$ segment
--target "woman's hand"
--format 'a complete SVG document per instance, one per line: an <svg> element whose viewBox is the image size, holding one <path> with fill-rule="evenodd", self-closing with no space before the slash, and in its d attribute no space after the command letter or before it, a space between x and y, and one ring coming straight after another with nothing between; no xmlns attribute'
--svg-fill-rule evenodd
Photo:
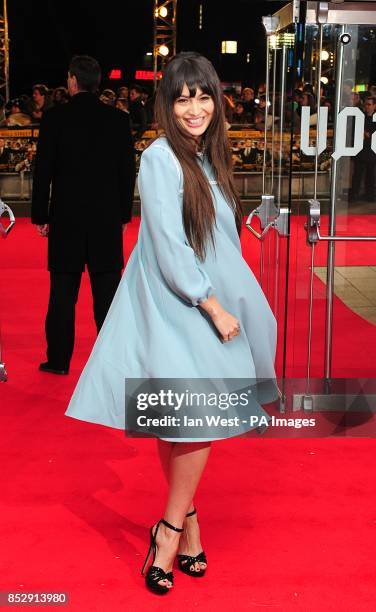
<svg viewBox="0 0 376 612"><path fill-rule="evenodd" d="M238 320L221 306L215 296L210 296L208 299L200 303L200 307L208 313L219 333L223 342L227 342L238 335L240 332L240 325Z"/></svg>
<svg viewBox="0 0 376 612"><path fill-rule="evenodd" d="M223 342L227 342L229 341L240 333L240 326L238 320L232 315L223 309L222 308L222 312L212 318L213 322L220 334Z"/></svg>

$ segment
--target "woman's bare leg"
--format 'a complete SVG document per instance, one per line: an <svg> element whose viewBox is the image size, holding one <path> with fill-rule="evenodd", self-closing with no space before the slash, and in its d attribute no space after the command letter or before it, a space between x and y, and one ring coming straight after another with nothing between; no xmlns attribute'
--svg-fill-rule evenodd
<svg viewBox="0 0 376 612"><path fill-rule="evenodd" d="M169 477L170 463L171 453L173 448L176 443L174 442L170 442L159 439L157 441L157 445L159 457L163 472L165 476L167 483L169 483ZM189 508L188 513L194 509L194 500L192 500Z"/></svg>
<svg viewBox="0 0 376 612"><path fill-rule="evenodd" d="M176 443L174 442L170 442L159 439L157 441L157 446L159 457L163 472L168 483L169 481L169 468L171 453L173 448Z"/></svg>
<svg viewBox="0 0 376 612"><path fill-rule="evenodd" d="M169 486L168 497L164 517L168 522L177 527L182 527L188 511L192 506L192 501L208 458L211 446L210 442L178 443L172 443L171 449L161 446L162 441L159 442L160 455L168 481ZM174 559L178 550L180 534L161 524L158 529L157 540L157 554L154 563L166 571L171 571ZM160 581L160 584L173 585L168 581ZM190 529L193 538L193 529Z"/></svg>

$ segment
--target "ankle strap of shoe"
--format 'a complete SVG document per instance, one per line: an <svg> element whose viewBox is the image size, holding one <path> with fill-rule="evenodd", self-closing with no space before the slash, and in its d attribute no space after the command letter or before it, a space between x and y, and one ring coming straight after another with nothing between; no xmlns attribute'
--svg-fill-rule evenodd
<svg viewBox="0 0 376 612"><path fill-rule="evenodd" d="M193 511L190 512L186 514L186 517L189 517L197 513L196 507L195 509L194 507Z"/></svg>
<svg viewBox="0 0 376 612"><path fill-rule="evenodd" d="M185 529L176 527L168 522L163 518L159 521L169 528L177 532L183 532L184 530Z"/></svg>

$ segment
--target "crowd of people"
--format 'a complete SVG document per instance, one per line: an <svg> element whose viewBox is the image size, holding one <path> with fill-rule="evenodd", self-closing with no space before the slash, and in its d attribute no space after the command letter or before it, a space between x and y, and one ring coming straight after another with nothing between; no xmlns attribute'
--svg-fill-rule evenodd
<svg viewBox="0 0 376 612"><path fill-rule="evenodd" d="M19 127L39 124L44 112L52 107L67 103L69 99L67 87L59 86L52 90L43 84L37 84L33 86L31 96L24 94L5 103L4 97L0 96L0 126ZM136 83L128 87L120 87L117 91L107 88L99 93L99 97L102 102L116 107L129 114L133 132L135 137L141 136L147 128L148 124L152 123L152 106L149 100L149 91Z"/></svg>
<svg viewBox="0 0 376 612"><path fill-rule="evenodd" d="M44 112L52 107L68 103L70 98L66 87L60 86L52 90L43 84L37 84L33 86L31 96L24 94L5 103L4 97L0 96L0 127L11 128L38 127ZM128 113L135 144L140 139L153 120L152 114L153 110L150 102L148 90L136 83L128 87L122 86L116 91L107 88L98 93L99 98L104 104L108 104ZM12 172L33 171L37 143L37 139L33 137L27 138L13 137L10 129L6 137L0 140L0 172Z"/></svg>
<svg viewBox="0 0 376 612"><path fill-rule="evenodd" d="M66 87L60 86L52 90L43 84L37 84L33 86L31 96L24 94L5 103L4 98L0 95L0 126L14 126L35 125L39 123L44 112L51 107L66 103L70 100ZM100 100L125 112L129 113L134 135L139 138L149 126L154 126L154 97L147 88L136 83L129 86L122 86L115 90L108 88L104 89L98 93ZM251 125L256 128L265 122L266 92L266 86L263 82L256 90L248 86L237 92L235 88L224 90L225 113L228 129L235 125ZM300 116L302 106L309 106L311 110L311 125L314 125L317 111L317 98L312 84L308 83L298 85L286 99L286 113L296 112ZM344 82L342 97L342 106L355 106L364 110L365 102L367 98L376 96L376 86L372 85L365 91L359 92L354 90L354 84L350 79ZM326 85L322 84L320 95L320 105L329 107L329 121L333 120L334 86L330 82ZM279 121L278 112L274 119Z"/></svg>
<svg viewBox="0 0 376 612"><path fill-rule="evenodd" d="M224 93L226 113L226 119L229 126L236 125L251 125L256 128L260 126L264 129L266 100L266 87L263 82L256 91L250 87L244 87L238 95L234 88ZM285 97L285 124L289 123L294 113L296 114L295 119L300 119L302 106L310 106L310 125L316 125L317 117L317 96L312 83L299 83L293 91ZM349 79L344 82L341 98L341 108L349 106L359 107L364 113L366 105L366 100L371 97L376 97L376 85L369 85L368 89L363 91L356 91L354 82ZM329 124L333 122L334 98L334 83L328 81L327 85L321 84L320 97L320 107L328 107L328 116ZM280 94L276 94L276 100L274 120L279 123ZM300 130L300 121L295 121L296 128ZM268 121L269 126L272 120L270 115Z"/></svg>
<svg viewBox="0 0 376 612"><path fill-rule="evenodd" d="M233 159L235 171L261 171L264 159L264 139L265 119L270 129L273 122L280 128L279 108L281 104L277 93L274 113L265 114L266 104L266 87L264 82L255 89L246 85L242 90L228 89L223 91L226 125L232 145ZM137 83L128 86L121 86L117 90L106 88L98 92L99 99L105 104L115 107L128 114L135 144L136 163L150 140L144 135L148 128L159 128L154 120L154 97L147 88ZM51 90L44 84L35 84L32 89L32 96L23 95L11 100L6 104L0 95L0 126L18 127L38 125L44 112L51 107L67 103L69 99L68 90L62 86ZM283 128L290 132L291 121L294 121L296 135L293 145L292 160L293 164L304 164L307 170L313 162L301 153L299 139L301 110L304 105L310 107L310 124L313 128L317 122L317 99L312 83L301 83L285 98ZM0 143L0 171L32 171L37 139L5 138ZM376 111L376 86L369 86L368 91L356 92L354 83L350 80L345 80L341 100L341 107L352 106L360 108L367 118L373 107ZM328 122L330 126L333 121L334 85L330 82L326 85L322 84L320 95L320 107L328 106ZM320 169L327 170L330 165L331 144L329 139L327 149L320 157ZM255 130L260 135L236 137L231 132L247 129ZM288 149L283 153L282 166L289 161L290 153ZM270 160L269 145L266 154L266 161ZM366 176L373 172L369 169ZM275 154L280 154L279 147Z"/></svg>

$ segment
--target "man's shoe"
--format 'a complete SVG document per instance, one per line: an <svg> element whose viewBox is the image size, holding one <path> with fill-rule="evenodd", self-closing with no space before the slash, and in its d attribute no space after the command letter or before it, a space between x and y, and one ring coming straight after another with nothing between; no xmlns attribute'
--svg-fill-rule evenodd
<svg viewBox="0 0 376 612"><path fill-rule="evenodd" d="M66 375L69 373L69 369L61 369L53 367L49 362L44 362L40 364L39 369L40 371L61 375Z"/></svg>

